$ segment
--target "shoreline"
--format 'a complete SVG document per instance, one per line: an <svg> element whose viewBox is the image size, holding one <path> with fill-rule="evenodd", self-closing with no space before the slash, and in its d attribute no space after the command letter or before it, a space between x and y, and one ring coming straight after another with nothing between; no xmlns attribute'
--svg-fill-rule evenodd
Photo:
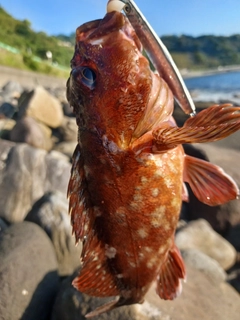
<svg viewBox="0 0 240 320"><path fill-rule="evenodd" d="M224 73L233 72L237 71L236 72L240 71L240 65L232 65L228 66L219 66L218 68L203 70L199 70L193 71L185 69L180 70L181 76L182 74L183 79L193 78L198 77L207 76Z"/></svg>

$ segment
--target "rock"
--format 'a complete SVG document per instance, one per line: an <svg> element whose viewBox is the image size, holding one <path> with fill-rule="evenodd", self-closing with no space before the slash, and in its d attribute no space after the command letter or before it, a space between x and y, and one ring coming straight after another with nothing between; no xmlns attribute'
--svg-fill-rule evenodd
<svg viewBox="0 0 240 320"><path fill-rule="evenodd" d="M0 119L0 138L5 139L10 139L10 133L13 127L15 126L16 122L17 121L10 119L6 118L4 119Z"/></svg>
<svg viewBox="0 0 240 320"><path fill-rule="evenodd" d="M238 224L236 225L231 228L226 236L227 241L229 241L235 248L239 253L240 251L240 224ZM240 260L239 261L240 263Z"/></svg>
<svg viewBox="0 0 240 320"><path fill-rule="evenodd" d="M34 90L28 93L24 93L24 96L20 97L19 112L20 117L28 116L32 117L37 120L52 128L55 128L60 126L63 120L63 111L60 102L54 97L47 92L43 87L37 86Z"/></svg>
<svg viewBox="0 0 240 320"><path fill-rule="evenodd" d="M44 232L37 225L27 222L23 222L9 227L0 234L0 291L0 318L6 320L28 320L32 319L37 320L44 320L48 319L55 296L58 289L59 282L59 278L57 274L57 264L54 250L50 241Z"/></svg>
<svg viewBox="0 0 240 320"><path fill-rule="evenodd" d="M157 308L159 312L158 320L211 320L215 319L220 320L238 320L240 312L240 298L238 293L228 284L224 282L221 282L217 284L209 276L187 264L187 282L183 284L183 290L181 295L173 301L166 301L159 299L155 292L155 288L151 288L150 292L147 294L146 299L148 307ZM140 310L144 309L145 303L142 305L136 305Z"/></svg>
<svg viewBox="0 0 240 320"><path fill-rule="evenodd" d="M49 151L52 147L52 142L50 138L51 132L51 130L47 127L42 124L40 124L34 119L30 117L23 117L16 122L16 124L12 130L10 134L10 140L15 142L19 142L26 143L36 148L44 149L45 150Z"/></svg>
<svg viewBox="0 0 240 320"><path fill-rule="evenodd" d="M0 218L0 233L5 230L8 226L3 219Z"/></svg>
<svg viewBox="0 0 240 320"><path fill-rule="evenodd" d="M216 260L213 259L208 256L202 252L195 249L189 249L181 251L183 259L188 266L191 266L201 271L208 276L211 281L216 283L217 284L218 284L226 280L227 276L227 275L223 269Z"/></svg>
<svg viewBox="0 0 240 320"><path fill-rule="evenodd" d="M4 102L0 107L0 118L13 118L14 114L17 112L17 108L12 104L8 102Z"/></svg>
<svg viewBox="0 0 240 320"><path fill-rule="evenodd" d="M8 102L12 102L12 100L16 98L18 99L23 91L24 90L22 86L17 82L13 81L8 81L2 88L2 94L4 101Z"/></svg>
<svg viewBox="0 0 240 320"><path fill-rule="evenodd" d="M221 265L224 270L226 270L231 267L235 263L236 259L236 251L232 245L221 236L213 230L208 222L202 219L200 219L195 221L191 221L188 225L177 232L175 239L176 243L180 250L191 249L196 249L204 253L210 257L215 260Z"/></svg>
<svg viewBox="0 0 240 320"><path fill-rule="evenodd" d="M65 115L69 117L75 117L75 115L73 111L73 109L69 104L68 102L64 102L66 103L62 103L63 110L64 114Z"/></svg>
<svg viewBox="0 0 240 320"><path fill-rule="evenodd" d="M202 271L194 268L187 263L187 272L188 282L183 284L183 291L181 295L173 301L165 301L160 299L155 292L154 285L147 295L144 303L121 307L109 312L98 316L96 319L101 320L127 320L131 319L138 320L193 320L210 320L214 319L223 320L229 319L234 320L238 320L240 309L240 298L236 291L231 286L226 283L221 281L218 283ZM77 272L63 282L55 302L52 315L51 320L79 320L84 319L84 315L109 300L107 299L90 297L77 291L71 284L77 274Z"/></svg>
<svg viewBox="0 0 240 320"><path fill-rule="evenodd" d="M5 140L0 140L0 216L10 223L14 223L23 221L27 214L31 209L34 203L43 196L46 192L53 191L59 191L66 194L70 173L70 164L63 155L55 151L48 153L44 150L33 148L25 144L14 144L10 142L2 142Z"/></svg>
<svg viewBox="0 0 240 320"><path fill-rule="evenodd" d="M240 292L240 260L239 263L235 265L229 273L227 279L228 283L232 285L238 292L239 294Z"/></svg>
<svg viewBox="0 0 240 320"><path fill-rule="evenodd" d="M76 120L77 119L64 116L63 122L59 128L60 132L62 135L62 140L66 142L72 141L76 143L77 139L78 131L78 127L76 123Z"/></svg>
<svg viewBox="0 0 240 320"><path fill-rule="evenodd" d="M68 156L69 159L71 159L74 151L76 147L77 143L76 141L74 142L61 142L57 144L54 146L54 150L55 150L62 153L67 156Z"/></svg>
<svg viewBox="0 0 240 320"><path fill-rule="evenodd" d="M110 300L110 301L114 298L101 298L91 297L87 295L81 293L75 289L72 285L73 279L77 276L78 272L77 272L63 281L63 282L54 304L51 320L81 320L85 319L85 314L93 310L97 307L105 303ZM154 320L159 318L147 316L137 312L136 305L126 306L119 308L115 309L110 312L102 314L94 318L100 320L127 320L131 319L138 320Z"/></svg>
<svg viewBox="0 0 240 320"><path fill-rule="evenodd" d="M70 222L70 217L68 214L68 202L65 195L60 192L50 192L45 194L42 198L35 203L32 209L27 216L25 220L33 222L37 224L47 233L51 240L53 244L55 250L59 268L58 268L60 276L64 276L72 274L76 268L80 266L80 259L81 247L80 245L76 247L74 238L72 235L72 228Z"/></svg>

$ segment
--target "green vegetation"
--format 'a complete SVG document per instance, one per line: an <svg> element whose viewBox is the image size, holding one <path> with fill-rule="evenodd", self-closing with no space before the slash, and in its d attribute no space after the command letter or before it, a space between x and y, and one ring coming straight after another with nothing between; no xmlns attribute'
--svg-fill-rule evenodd
<svg viewBox="0 0 240 320"><path fill-rule="evenodd" d="M43 32L34 32L31 28L31 23L27 20L20 21L13 18L0 6L0 42L1 42L19 50L19 54L15 54L1 49L0 54L0 64L6 65L23 69L27 69L59 76L65 76L70 72L68 70L73 53L73 45L62 41L56 37L49 36ZM48 61L46 54L47 51L52 52L52 61ZM58 67L62 65L62 68Z"/></svg>
<svg viewBox="0 0 240 320"><path fill-rule="evenodd" d="M228 37L220 36L212 36L212 35L196 37L183 35L181 36L165 36L161 38L164 43L172 54L179 68L198 69L203 69L214 68L220 66L232 65L236 65L240 64L240 35L233 35Z"/></svg>
<svg viewBox="0 0 240 320"><path fill-rule="evenodd" d="M31 23L27 20L20 21L13 18L0 5L0 64L47 73L66 77L69 72L70 61L73 54L75 38L75 32L68 36L67 35L49 36L43 32L34 32L31 28ZM181 69L185 68L191 70L215 68L219 66L234 65L240 64L240 35L235 35L228 37L208 35L208 36L195 37L183 35L181 36L163 36L162 40L172 55L178 67ZM1 48L1 43L13 47L11 52L19 52L14 54ZM46 54L47 51L52 52L52 61L48 61Z"/></svg>

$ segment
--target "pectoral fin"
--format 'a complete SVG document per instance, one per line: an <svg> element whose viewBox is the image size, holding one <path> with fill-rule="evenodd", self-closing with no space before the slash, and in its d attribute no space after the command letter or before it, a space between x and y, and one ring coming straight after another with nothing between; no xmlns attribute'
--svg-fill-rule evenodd
<svg viewBox="0 0 240 320"><path fill-rule="evenodd" d="M222 204L232 200L236 199L239 193L238 187L232 178L223 171L223 169L206 161L186 155L185 157L184 176L184 181L188 182L193 192L198 199L202 202L208 205L213 206Z"/></svg>
<svg viewBox="0 0 240 320"><path fill-rule="evenodd" d="M240 129L240 107L234 107L228 104L219 106L219 105L212 106L202 111L195 116L190 118L185 122L184 126L180 128L176 126L161 127L153 131L154 146L157 151L163 151L171 149L181 144L192 143L200 143L217 141L230 135Z"/></svg>

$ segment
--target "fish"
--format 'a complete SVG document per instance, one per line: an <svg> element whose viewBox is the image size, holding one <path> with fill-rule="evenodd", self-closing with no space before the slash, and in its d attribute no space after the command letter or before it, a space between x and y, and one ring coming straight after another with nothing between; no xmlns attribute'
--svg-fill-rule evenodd
<svg viewBox="0 0 240 320"><path fill-rule="evenodd" d="M111 11L101 19L88 22L77 28L75 49L71 64L71 72L67 84L67 98L74 111L78 128L78 142L73 155L71 174L68 187L69 209L73 231L77 244L80 240L83 245L81 256L82 267L79 274L73 282L73 286L82 293L97 297L115 297L109 302L99 307L85 316L89 318L121 306L142 303L150 287L155 283L157 295L162 299L173 300L182 292L182 280L186 279L186 269L179 250L174 241L174 235L176 230L183 201L189 201L185 185L186 181L199 200L211 206L218 205L237 198L239 191L235 182L219 167L208 162L186 155L182 145L188 143L201 143L219 140L240 129L240 108L228 104L212 106L187 119L182 127L178 127L172 115L174 107L174 96L166 81L157 73L151 70L148 59L143 55L143 47L134 29L125 15L117 11Z"/></svg>

